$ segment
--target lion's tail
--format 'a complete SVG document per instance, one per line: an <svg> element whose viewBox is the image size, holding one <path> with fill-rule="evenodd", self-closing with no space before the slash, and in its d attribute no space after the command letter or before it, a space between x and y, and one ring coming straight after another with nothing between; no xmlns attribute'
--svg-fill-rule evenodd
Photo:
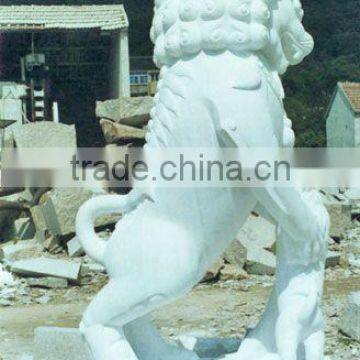
<svg viewBox="0 0 360 360"><path fill-rule="evenodd" d="M97 217L108 214L115 213L122 213L130 211L134 205L135 198L130 194L126 195L106 195L93 198L87 201L79 210L76 219L76 232L80 242L85 252L94 260L104 265L104 256L107 245L107 242L98 237L94 229L94 224Z"/></svg>

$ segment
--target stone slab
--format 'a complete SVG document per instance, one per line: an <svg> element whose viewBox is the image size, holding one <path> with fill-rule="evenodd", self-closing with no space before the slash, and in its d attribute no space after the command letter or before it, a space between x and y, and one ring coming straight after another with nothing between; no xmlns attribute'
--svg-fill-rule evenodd
<svg viewBox="0 0 360 360"><path fill-rule="evenodd" d="M347 299L347 302L345 306L344 311L340 319L339 324L340 330L345 334L355 340L360 341L360 292L355 292L350 294Z"/></svg>
<svg viewBox="0 0 360 360"><path fill-rule="evenodd" d="M61 328L51 327L40 327L35 329L34 346L34 360L93 360L88 346L78 329ZM201 359L210 360L220 358L227 354L236 352L240 346L241 340L234 338L200 338L182 337L178 339L178 345L196 352Z"/></svg>
<svg viewBox="0 0 360 360"><path fill-rule="evenodd" d="M261 275L274 275L276 270L276 258L274 254L262 248L258 247L254 245L248 249L247 261L245 266L245 270L250 274Z"/></svg>
<svg viewBox="0 0 360 360"><path fill-rule="evenodd" d="M75 127L63 124L46 121L37 122L24 125L20 128L13 131L14 140L18 148L47 148L51 147L56 148L76 148L76 138Z"/></svg>
<svg viewBox="0 0 360 360"><path fill-rule="evenodd" d="M85 202L95 196L107 194L103 192L96 193L92 190L79 188L74 189L68 188L70 189L56 189L52 192L48 201L42 207L47 227L51 234L62 236L70 235L75 233L75 221L78 210ZM95 222L95 227L99 227L107 225L114 224L120 217L120 215L109 215L98 218Z"/></svg>
<svg viewBox="0 0 360 360"><path fill-rule="evenodd" d="M47 228L43 210L43 205L38 205L31 208L30 211L33 222L35 226L36 231L39 232Z"/></svg>
<svg viewBox="0 0 360 360"><path fill-rule="evenodd" d="M110 120L105 119L101 119L100 124L107 144L115 144L125 140L145 140L146 130L136 128L121 124L116 123Z"/></svg>
<svg viewBox="0 0 360 360"><path fill-rule="evenodd" d="M231 244L228 249L224 252L223 257L229 264L238 266L239 268L243 268L245 264L247 256L247 249L240 241L236 239Z"/></svg>
<svg viewBox="0 0 360 360"><path fill-rule="evenodd" d="M27 250L36 249L39 247L36 240L32 238L32 240L23 241L14 243L15 242L10 242L3 244L0 251L3 255L3 259L7 259L7 260L11 261L13 256L17 253L21 251Z"/></svg>
<svg viewBox="0 0 360 360"><path fill-rule="evenodd" d="M239 349L241 343L241 339L235 338L200 338L187 336L183 336L178 339L179 345L191 351L195 351L200 358L205 359L213 359L222 358L224 355L234 353Z"/></svg>
<svg viewBox="0 0 360 360"><path fill-rule="evenodd" d="M15 222L4 231L3 236L5 240L29 240L33 238L35 234L35 229L31 219L29 218L19 218L14 221Z"/></svg>
<svg viewBox="0 0 360 360"><path fill-rule="evenodd" d="M347 230L348 230L352 227L352 223L351 206L343 204L339 202L338 203L326 204L327 209L329 213L330 219L330 237L335 238L341 238Z"/></svg>
<svg viewBox="0 0 360 360"><path fill-rule="evenodd" d="M46 277L42 278L30 278L26 279L27 284L32 287L36 287L54 289L67 288L68 284L68 283L67 279L51 277Z"/></svg>
<svg viewBox="0 0 360 360"><path fill-rule="evenodd" d="M40 277L54 277L67 279L71 281L78 281L80 273L80 269L81 265L80 263L63 260L44 258L32 258L34 259L21 260L13 262L11 266L11 272L24 276L33 277L39 276Z"/></svg>
<svg viewBox="0 0 360 360"><path fill-rule="evenodd" d="M102 118L111 120L115 122L130 126L142 128L145 124L146 125L150 118L150 112L154 104L154 99L151 97L134 97L130 98L125 97L113 100L109 100L102 102L97 102L96 107L96 115L98 118Z"/></svg>
<svg viewBox="0 0 360 360"><path fill-rule="evenodd" d="M22 240L29 240L34 238L35 232L35 228L33 223L31 219L29 218L18 218L14 223L14 228L15 232L14 234L14 238Z"/></svg>
<svg viewBox="0 0 360 360"><path fill-rule="evenodd" d="M242 245L248 249L255 245L256 246L265 249L271 249L276 241L276 226L272 224L264 218L251 215L246 222L236 237L240 241Z"/></svg>
<svg viewBox="0 0 360 360"><path fill-rule="evenodd" d="M59 328L51 327L42 327L35 329L34 346L34 360L93 360L93 358L87 344L78 329Z"/></svg>
<svg viewBox="0 0 360 360"><path fill-rule="evenodd" d="M69 256L72 257L78 257L84 255L85 253L79 241L77 236L76 236L67 242L67 247Z"/></svg>

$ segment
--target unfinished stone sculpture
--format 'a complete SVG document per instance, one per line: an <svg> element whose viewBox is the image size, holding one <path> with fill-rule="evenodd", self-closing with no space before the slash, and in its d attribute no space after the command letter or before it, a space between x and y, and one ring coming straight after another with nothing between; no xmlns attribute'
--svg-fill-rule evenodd
<svg viewBox="0 0 360 360"><path fill-rule="evenodd" d="M159 336L148 318L149 312L187 293L202 277L205 272L221 255L254 209L278 225L277 277L272 296L262 319L256 327L248 332L237 353L225 357L236 360L323 360L324 326L320 307L326 252L328 215L315 191L304 192L291 188L156 188L149 194L136 187L128 196L105 196L91 200L82 207L77 216L77 234L87 254L105 266L111 279L88 307L80 327L96 360L193 360L198 358L194 353L168 344ZM303 11L299 0L156 0L152 36L155 46L155 61L161 69L161 76L149 127L145 149L173 147L280 147L294 145L294 135L283 106L284 93L279 75L285 72L288 66L300 63L313 49L313 40L301 24ZM125 214L108 242L99 239L93 229L94 219L100 215L121 210Z"/></svg>

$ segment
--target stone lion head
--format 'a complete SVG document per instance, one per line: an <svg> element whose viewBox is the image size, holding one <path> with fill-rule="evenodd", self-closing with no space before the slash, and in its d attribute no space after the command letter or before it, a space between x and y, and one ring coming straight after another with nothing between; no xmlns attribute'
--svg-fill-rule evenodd
<svg viewBox="0 0 360 360"><path fill-rule="evenodd" d="M202 52L212 55L228 51L240 56L256 53L260 53L273 69L281 73L285 72L288 66L297 64L313 50L313 39L305 30L302 24L302 19L304 14L300 0L155 0L155 14L151 34L152 39L155 45L155 62L160 66L169 64L180 58L190 57Z"/></svg>
<svg viewBox="0 0 360 360"><path fill-rule="evenodd" d="M312 36L304 29L302 22L304 15L302 5L300 0L269 0L268 5L272 15L272 20L270 28L270 43L264 48L264 52L280 73L284 73L289 65L295 65L299 63L308 55L313 51L314 43Z"/></svg>

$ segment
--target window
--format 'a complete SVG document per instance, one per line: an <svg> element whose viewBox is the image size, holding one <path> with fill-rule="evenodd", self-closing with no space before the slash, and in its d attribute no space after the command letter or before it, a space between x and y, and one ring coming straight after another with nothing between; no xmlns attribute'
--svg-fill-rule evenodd
<svg viewBox="0 0 360 360"><path fill-rule="evenodd" d="M147 74L131 74L130 77L130 84L133 85L147 85L149 82L149 78Z"/></svg>
<svg viewBox="0 0 360 360"><path fill-rule="evenodd" d="M141 76L140 77L140 83L144 85L147 85L148 83L148 75L143 75Z"/></svg>

